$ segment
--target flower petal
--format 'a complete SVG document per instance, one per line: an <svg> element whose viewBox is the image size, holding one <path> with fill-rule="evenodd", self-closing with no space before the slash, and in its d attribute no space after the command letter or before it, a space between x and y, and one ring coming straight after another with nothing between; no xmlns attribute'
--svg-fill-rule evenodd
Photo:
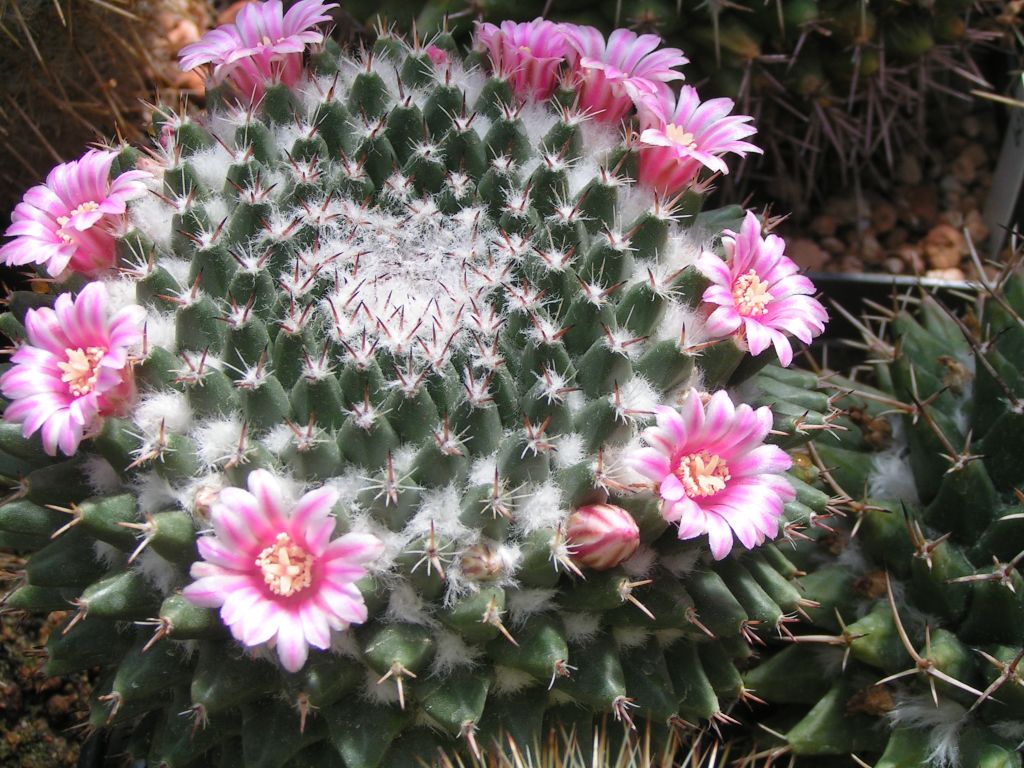
<svg viewBox="0 0 1024 768"><path fill-rule="evenodd" d="M278 656L283 667L289 672L296 673L304 666L308 656L308 648L301 619L291 612L281 617L276 639L276 645Z"/></svg>

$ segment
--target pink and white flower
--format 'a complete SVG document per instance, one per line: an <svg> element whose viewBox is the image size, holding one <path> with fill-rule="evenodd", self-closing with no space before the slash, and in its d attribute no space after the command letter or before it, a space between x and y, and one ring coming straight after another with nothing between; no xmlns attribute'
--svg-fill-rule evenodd
<svg viewBox="0 0 1024 768"><path fill-rule="evenodd" d="M538 17L532 21L519 23L511 21L502 22L500 27L490 23L477 23L476 38L478 47L487 51L494 71L498 76L509 78L516 95L541 100L550 97L556 86L560 67L572 50L561 25Z"/></svg>
<svg viewBox="0 0 1024 768"><path fill-rule="evenodd" d="M613 568L629 558L636 552L640 539L639 529L633 517L627 510L613 504L594 504L578 508L571 513L566 530L567 542L570 548L572 560L581 565L601 571Z"/></svg>
<svg viewBox="0 0 1024 768"><path fill-rule="evenodd" d="M780 363L785 367L792 363L793 351L788 333L806 344L823 331L828 318L825 308L813 296L815 289L811 281L798 273L799 267L784 254L785 241L776 235L761 236L761 225L756 215L748 211L739 233L725 230L722 241L726 254L725 261L707 251L698 258L697 266L713 283L703 293L703 301L717 306L707 319L706 330L711 339L736 334L745 340L751 354L758 355L773 344Z"/></svg>
<svg viewBox="0 0 1024 768"><path fill-rule="evenodd" d="M617 123L631 110L642 95L671 94L667 83L685 77L675 68L689 62L680 49L672 48L658 49L662 42L659 36L650 34L638 35L633 31L622 29L613 30L607 41L598 29L588 26L564 25L565 32L575 52L573 63L578 83L580 106L602 122Z"/></svg>
<svg viewBox="0 0 1024 768"><path fill-rule="evenodd" d="M665 194L672 194L693 184L704 167L727 175L728 167L721 155L731 152L744 157L749 151L761 154L762 150L744 139L756 133L750 116L730 114L735 104L731 99L717 98L701 103L695 87L683 86L677 98L670 93L642 94L638 106L641 133L639 141L639 181Z"/></svg>
<svg viewBox="0 0 1024 768"><path fill-rule="evenodd" d="M25 319L27 339L11 356L13 367L0 377L0 389L11 402L4 412L3 420L23 424L24 438L40 430L45 451L52 456L59 450L69 456L74 454L85 434L96 427L101 417L122 414L135 396L129 351L141 341L144 309L129 305L108 318L106 287L98 282L89 284L75 297L66 292L57 297L54 307L28 310Z"/></svg>
<svg viewBox="0 0 1024 768"><path fill-rule="evenodd" d="M372 534L349 533L332 540L336 520L330 513L340 494L327 486L308 492L293 505L286 505L280 480L261 468L248 474L247 489L223 488L210 512L213 534L199 538L198 547L202 559L190 567L194 582L183 590L183 595L196 605L220 609L221 618L237 640L250 647L266 643L275 648L283 668L297 673L307 661L309 647L329 649L332 634L367 621L367 608L355 582L366 574L365 564L374 560L381 552L384 544Z"/></svg>
<svg viewBox="0 0 1024 768"><path fill-rule="evenodd" d="M15 239L0 247L0 261L11 266L42 264L50 276L57 277L68 271L92 277L112 268L116 262L114 227L123 219L127 202L146 193L145 181L151 175L139 170L123 172L111 181L110 171L117 154L110 151L90 150L79 159L58 165L50 171L45 182L30 189L12 212L12 223L4 234Z"/></svg>
<svg viewBox="0 0 1024 768"><path fill-rule="evenodd" d="M254 2L244 6L239 12L234 23L226 24L208 32L198 41L182 48L179 55L181 68L187 71L204 64L212 64L212 81L215 85L228 80L242 96L254 101L262 97L268 83L279 83L289 86L296 84L303 74L303 54L307 45L323 42L323 34L314 26L331 20L328 11L337 7L337 3L325 3L320 0L301 0L284 12L280 0L270 0L264 3Z"/></svg>
<svg viewBox="0 0 1024 768"><path fill-rule="evenodd" d="M679 411L663 405L656 410L656 425L646 429L642 435L649 447L635 450L627 459L633 468L654 482L662 501L661 515L670 522L677 523L679 539L688 539L707 534L714 559L722 559L732 550L734 534L745 548L750 549L777 535L784 503L795 499L795 492L782 474L792 466L789 456L777 446L763 444L774 422L770 408L762 407L755 410L746 404L734 405L725 391L719 391L706 400L695 390L690 390Z"/></svg>

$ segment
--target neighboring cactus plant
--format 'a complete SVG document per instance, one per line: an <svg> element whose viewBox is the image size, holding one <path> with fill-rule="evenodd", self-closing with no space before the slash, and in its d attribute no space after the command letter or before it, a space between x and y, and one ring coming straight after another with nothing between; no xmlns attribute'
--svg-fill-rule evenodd
<svg viewBox="0 0 1024 768"><path fill-rule="evenodd" d="M158 113L159 148L148 157L130 148L100 155L113 168L109 183L87 182L100 156L61 166L26 196L0 257L50 269L61 295L15 294L0 324L20 344L0 385L9 403L0 433L0 471L15 487L0 511L0 544L30 551L23 583L4 599L6 609L75 611L47 645L47 673L102 667L90 724L130 726L129 752L151 765L344 766L402 766L441 747L469 751L547 741L544 728L561 724L587 746L595 719L645 720L662 743L687 722L728 722L731 703L749 698L737 668L752 655L748 642L781 629L804 600L788 580L796 570L770 542L786 524L825 513L828 497L788 475L787 448L830 426L829 398L788 384L793 374L770 364L758 374L765 397L738 405L723 388L747 379L777 354L789 363L791 334L807 342L824 328L825 311L756 217L737 208L700 212L701 167L721 169L721 154L749 151L750 125L720 101L683 116L666 86L682 56L624 31L582 64L577 30L535 24L522 31L552 38L541 57L522 45L464 62L444 35L427 48L387 38L357 61L331 48L314 28L331 6L306 0L287 11L272 0L182 52L187 63L213 65L210 112L198 118ZM639 101L646 130L638 138L621 98ZM67 265L108 266L91 284ZM573 103L580 82L589 90L586 113Z"/></svg>
<svg viewBox="0 0 1024 768"><path fill-rule="evenodd" d="M871 321L857 322L875 367L872 385L829 374L821 380L838 394L835 403L847 410L836 440L819 440L797 464L804 479L836 495L835 508L846 511L788 552L791 560L808 573L797 580L806 598L818 604L806 611L811 626L802 626L788 647L745 674L745 684L761 698L779 706L761 757L838 755L846 765L851 753L877 768L905 766L977 766L1007 768L1021 765L1019 750L1024 731L1021 660L1024 655L1024 583L1017 567L1024 556L1024 469L1020 441L1024 426L1024 277L1018 256L978 298L976 305L961 321L930 296L902 301L889 314L876 305L871 312L884 328L873 332Z"/></svg>

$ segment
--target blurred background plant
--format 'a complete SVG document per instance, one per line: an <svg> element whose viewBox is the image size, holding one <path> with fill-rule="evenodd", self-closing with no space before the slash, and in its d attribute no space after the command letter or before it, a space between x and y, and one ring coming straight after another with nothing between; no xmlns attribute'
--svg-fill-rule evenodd
<svg viewBox="0 0 1024 768"><path fill-rule="evenodd" d="M87 143L119 135L133 141L142 138L146 103L159 99L173 103L202 89L200 79L177 68L176 55L180 47L197 39L213 22L211 5L205 0L0 0L0 153L0 210L9 210L27 187L40 181L52 166L79 154Z"/></svg>

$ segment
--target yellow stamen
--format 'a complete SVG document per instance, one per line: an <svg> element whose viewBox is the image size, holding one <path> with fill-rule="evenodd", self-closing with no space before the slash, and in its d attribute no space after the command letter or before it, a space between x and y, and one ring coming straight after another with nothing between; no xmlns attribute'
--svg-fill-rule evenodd
<svg viewBox="0 0 1024 768"><path fill-rule="evenodd" d="M66 362L58 362L57 366L62 372L61 380L67 384L69 391L73 396L78 397L88 394L93 391L98 377L97 369L100 361L108 350L102 347L89 347L84 350L79 348L65 350Z"/></svg>
<svg viewBox="0 0 1024 768"><path fill-rule="evenodd" d="M265 582L273 593L286 597L293 595L310 586L311 582L312 568L315 558L295 543L287 533L279 533L274 544L262 550L255 562L262 572Z"/></svg>
<svg viewBox="0 0 1024 768"><path fill-rule="evenodd" d="M664 128L666 134L673 143L687 148L693 150L697 148L697 144L694 135L678 125L671 123Z"/></svg>
<svg viewBox="0 0 1024 768"><path fill-rule="evenodd" d="M681 459L675 473L684 487L689 497L700 497L712 495L724 489L730 475L726 462L717 454L710 454L705 451L687 455Z"/></svg>
<svg viewBox="0 0 1024 768"><path fill-rule="evenodd" d="M740 276L733 285L732 293L739 313L745 316L759 316L767 313L767 306L774 298L769 291L768 282L762 282L755 270L751 269L745 274Z"/></svg>
<svg viewBox="0 0 1024 768"><path fill-rule="evenodd" d="M93 201L87 201L82 203L74 209L66 216L58 216L56 220L59 226L57 234L65 243L70 244L73 242L71 235L65 231L65 227L72 218L79 213L96 211L99 207L99 204Z"/></svg>

